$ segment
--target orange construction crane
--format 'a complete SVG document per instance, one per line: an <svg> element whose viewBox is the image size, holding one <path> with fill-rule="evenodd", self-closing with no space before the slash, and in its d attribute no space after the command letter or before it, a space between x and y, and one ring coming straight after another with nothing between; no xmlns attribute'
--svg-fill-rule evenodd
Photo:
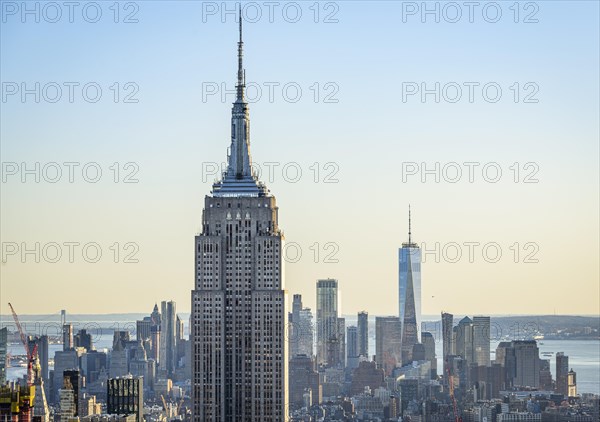
<svg viewBox="0 0 600 422"><path fill-rule="evenodd" d="M27 384L30 386L34 384L33 373L33 366L37 352L37 343L32 351L29 349L29 345L23 329L20 323L18 316L13 307L11 303L8 304L10 308L16 325L20 335L21 341L23 344L27 357L28 366L27 367Z"/></svg>

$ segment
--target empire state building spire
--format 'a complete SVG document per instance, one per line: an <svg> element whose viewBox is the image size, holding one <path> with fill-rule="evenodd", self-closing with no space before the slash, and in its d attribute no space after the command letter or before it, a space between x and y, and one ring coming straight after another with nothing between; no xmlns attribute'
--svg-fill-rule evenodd
<svg viewBox="0 0 600 422"><path fill-rule="evenodd" d="M245 71L243 64L242 14L240 7L239 20L238 65L236 91L236 98L232 108L231 139L227 160L227 170L222 174L222 179L214 184L212 192L214 196L226 197L249 196L265 196L269 193L265 185L259 181L252 168L252 161L250 151L250 126L248 105L244 98L245 84Z"/></svg>
<svg viewBox="0 0 600 422"><path fill-rule="evenodd" d="M238 54L238 63L237 86L236 84L237 93L236 102L244 102L245 76L245 71L243 68L243 49L242 26L242 22L241 7L240 5L239 20L239 31Z"/></svg>

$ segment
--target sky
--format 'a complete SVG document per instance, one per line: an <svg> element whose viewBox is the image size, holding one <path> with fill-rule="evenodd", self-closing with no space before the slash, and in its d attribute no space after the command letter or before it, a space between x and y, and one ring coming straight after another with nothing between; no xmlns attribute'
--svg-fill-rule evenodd
<svg viewBox="0 0 600 422"><path fill-rule="evenodd" d="M443 310L459 314L598 314L599 310L599 5L596 1L480 2L471 10L461 2L406 2L244 2L244 62L250 105L252 158L279 205L279 223L286 240L285 284L289 294L302 293L305 305L314 308L316 279L338 278L344 315L367 309L373 315L398 314L398 248L408 239L408 206L412 211L412 239L422 247L422 314L433 315ZM70 9L62 3L3 1L0 33L2 89L0 127L2 172L0 230L2 249L0 314L7 314L9 300L20 313L89 313L150 312L155 302L175 299L179 311L188 312L194 282L194 237L200 230L204 197L209 193L230 142L230 122L237 63L236 3L188 1L78 2Z"/></svg>

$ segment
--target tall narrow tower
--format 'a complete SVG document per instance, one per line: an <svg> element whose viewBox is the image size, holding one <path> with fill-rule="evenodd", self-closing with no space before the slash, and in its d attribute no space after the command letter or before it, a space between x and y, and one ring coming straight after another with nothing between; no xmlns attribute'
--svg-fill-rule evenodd
<svg viewBox="0 0 600 422"><path fill-rule="evenodd" d="M409 223L408 242L402 244L402 246L399 250L399 315L401 326L402 359L404 365L412 360L412 347L419 341L420 335L419 335L421 319L421 251L418 245L412 242L411 221L411 214L409 205Z"/></svg>
<svg viewBox="0 0 600 422"><path fill-rule="evenodd" d="M248 105L244 99L245 80L242 62L242 25L240 17L238 53L237 94L232 110L231 141L228 157L228 167L205 200L202 221L202 231L195 239L195 287L192 293L191 333L193 356L192 373L193 419L198 422L235 421L288 421L287 375L288 369L287 343L285 339L286 311L286 294L284 290L282 249L283 235L278 226L278 209L275 198L258 179L251 169Z"/></svg>

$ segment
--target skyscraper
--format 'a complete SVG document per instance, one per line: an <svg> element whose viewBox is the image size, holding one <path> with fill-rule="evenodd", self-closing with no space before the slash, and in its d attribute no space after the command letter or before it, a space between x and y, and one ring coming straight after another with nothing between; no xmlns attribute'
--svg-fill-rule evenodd
<svg viewBox="0 0 600 422"><path fill-rule="evenodd" d="M322 365L335 366L339 364L339 360L341 341L341 336L339 332L338 311L338 281L334 279L323 279L317 281L317 364Z"/></svg>
<svg viewBox="0 0 600 422"><path fill-rule="evenodd" d="M313 355L313 337L312 314L309 308L303 308L302 297L299 293L293 296L292 311L290 314L290 325L289 329L290 351L289 355L290 359L297 355L301 354L309 356L309 357Z"/></svg>
<svg viewBox="0 0 600 422"><path fill-rule="evenodd" d="M513 386L526 387L530 387L535 388L539 387L539 376L540 368L539 349L535 340L520 340L512 342L512 348L514 349L515 363L516 369L513 381Z"/></svg>
<svg viewBox="0 0 600 422"><path fill-rule="evenodd" d="M73 326L71 323L67 323L62 326L63 351L71 350L74 346L73 330Z"/></svg>
<svg viewBox="0 0 600 422"><path fill-rule="evenodd" d="M193 420L198 421L288 421L288 400L287 391L288 355L285 331L287 320L282 251L283 234L278 226L278 209L275 198L253 172L251 166L248 104L244 98L245 81L242 59L242 23L240 18L240 37L238 45L238 78L236 88L236 100L233 105L231 128L232 133L227 170L205 198L201 233L195 238L195 287L192 293L191 337L193 354L192 375Z"/></svg>
<svg viewBox="0 0 600 422"><path fill-rule="evenodd" d="M448 356L455 354L452 346L453 344L453 315L449 313L442 312L441 315L442 325L443 359L443 376L446 377L448 373L448 366L447 362L448 360Z"/></svg>
<svg viewBox="0 0 600 422"><path fill-rule="evenodd" d="M431 367L431 373L432 379L436 378L437 374L437 360L435 352L435 339L432 333L423 331L421 334L421 342L424 346L425 350L425 359L430 361Z"/></svg>
<svg viewBox="0 0 600 422"><path fill-rule="evenodd" d="M402 350L402 357L403 363L407 363L411 361L411 357L413 345L419 341L419 333L421 321L421 251L418 245L412 242L410 206L409 208L409 225L408 242L402 244L402 246L399 250L399 315L401 326Z"/></svg>
<svg viewBox="0 0 600 422"><path fill-rule="evenodd" d="M358 339L358 343L357 356L361 355L367 358L369 357L368 342L369 338L368 329L368 314L365 310L358 313L357 335Z"/></svg>
<svg viewBox="0 0 600 422"><path fill-rule="evenodd" d="M358 351L358 343L357 326L348 326L347 329L347 356L349 360L352 358L356 358L359 356Z"/></svg>
<svg viewBox="0 0 600 422"><path fill-rule="evenodd" d="M568 380L567 380L569 369L569 357L564 354L564 352L557 352L556 355L556 392L564 396L568 396Z"/></svg>
<svg viewBox="0 0 600 422"><path fill-rule="evenodd" d="M141 422L144 420L143 415L143 379L138 377L126 377L120 378L109 379L107 385L107 413L121 415L135 415L136 422Z"/></svg>
<svg viewBox="0 0 600 422"><path fill-rule="evenodd" d="M161 328L160 359L160 370L165 377L172 378L176 365L176 339L177 335L176 308L176 303L173 301L161 301Z"/></svg>
<svg viewBox="0 0 600 422"><path fill-rule="evenodd" d="M401 366L402 360L401 333L401 326L399 318L395 317L376 317L376 360L378 368L382 368L386 376L390 375L395 367Z"/></svg>
<svg viewBox="0 0 600 422"><path fill-rule="evenodd" d="M490 366L490 316L473 316L473 353L474 363L479 366Z"/></svg>

